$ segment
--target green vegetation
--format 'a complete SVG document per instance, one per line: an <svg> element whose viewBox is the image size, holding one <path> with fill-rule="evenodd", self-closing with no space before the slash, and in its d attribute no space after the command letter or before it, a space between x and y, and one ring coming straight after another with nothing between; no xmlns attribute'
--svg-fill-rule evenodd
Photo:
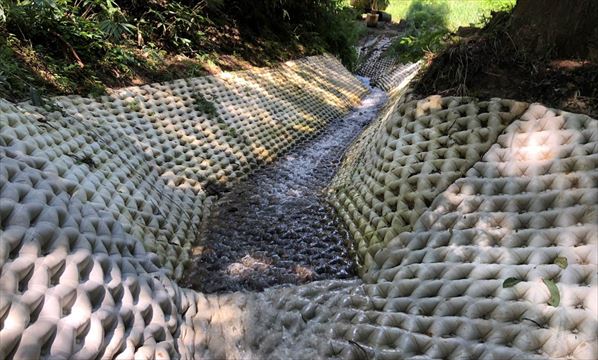
<svg viewBox="0 0 598 360"><path fill-rule="evenodd" d="M229 127L228 131L228 135L231 137L236 138L238 135L235 129L231 127Z"/></svg>
<svg viewBox="0 0 598 360"><path fill-rule="evenodd" d="M556 284L553 280L543 278L542 280L548 289L550 293L550 297L548 301L548 305L550 305L554 307L558 307L560 303L560 293L558 288Z"/></svg>
<svg viewBox="0 0 598 360"><path fill-rule="evenodd" d="M514 0L483 0L459 1L437 0L400 0L391 2L387 10L392 13L394 21L405 20L406 26L404 35L393 43L389 52L389 56L395 56L404 61L416 61L420 59L427 53L437 53L444 48L451 39L451 33L457 30L460 26L479 25L487 21L492 11L508 9L514 5Z"/></svg>
<svg viewBox="0 0 598 360"><path fill-rule="evenodd" d="M440 6L446 9L445 18L445 24L450 31L455 31L461 26L478 25L482 24L492 11L502 10L510 8L514 5L516 0L430 0L426 1L416 0L390 0L390 4L385 11L390 13L394 21L398 22L402 19L407 19L412 6L418 3L427 3L433 6Z"/></svg>
<svg viewBox="0 0 598 360"><path fill-rule="evenodd" d="M141 103L136 100L132 100L126 104L130 111L131 110L133 112L137 112L141 111Z"/></svg>
<svg viewBox="0 0 598 360"><path fill-rule="evenodd" d="M512 277L505 279L502 286L504 288L509 288L514 286L522 281L522 280Z"/></svg>
<svg viewBox="0 0 598 360"><path fill-rule="evenodd" d="M218 112L216 107L214 103L205 98L201 93L197 92L193 94L193 98L195 103L195 107L198 112L203 112L211 118L218 118Z"/></svg>
<svg viewBox="0 0 598 360"><path fill-rule="evenodd" d="M412 2L406 15L407 27L403 36L399 39L394 41L389 51L389 55L398 57L403 61L416 61L422 58L425 52L430 52L435 53L442 49L444 40L450 32L448 27L447 20L449 10L448 5L444 2L437 2L416 1Z"/></svg>
<svg viewBox="0 0 598 360"><path fill-rule="evenodd" d="M353 10L345 5L344 0L267 0L255 2L242 0L216 0L200 1L178 0L123 1L111 0L0 0L0 97L20 99L28 96L30 88L36 88L45 94L91 93L95 95L103 92L106 86L115 87L201 75L220 69L235 70L252 65L265 66L294 57L320 53L327 51L339 56L346 65L351 66L355 63L354 45L359 35L359 27L352 20L355 16Z"/></svg>
<svg viewBox="0 0 598 360"><path fill-rule="evenodd" d="M568 266L568 261L567 257L560 256L556 258L555 259L554 263L558 265L561 269L566 269Z"/></svg>

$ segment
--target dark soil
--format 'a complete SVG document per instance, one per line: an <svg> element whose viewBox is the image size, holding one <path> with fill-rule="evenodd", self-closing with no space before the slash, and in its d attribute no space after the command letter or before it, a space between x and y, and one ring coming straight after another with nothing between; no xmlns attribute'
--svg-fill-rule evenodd
<svg viewBox="0 0 598 360"><path fill-rule="evenodd" d="M513 99L529 102L538 102L548 106L578 113L584 113L598 118L598 63L585 59L566 59L551 56L548 48L545 56L538 56L536 52L532 54L515 45L506 29L508 14L499 12L485 28L472 32L470 27L463 32L465 36L429 61L425 69L420 75L415 86L415 96L424 97L434 93L446 96L473 96L482 99L497 97Z"/></svg>
<svg viewBox="0 0 598 360"><path fill-rule="evenodd" d="M194 251L196 258L185 284L204 293L246 290L260 291L268 287L284 284L300 284L315 280L351 278L356 274L349 248L350 238L326 200L325 189L334 175L346 148L368 123L372 120L386 100L386 94L375 88L358 109L346 117L332 122L321 136L303 144L276 162L256 172L246 181L238 185L215 203L200 235L201 243Z"/></svg>

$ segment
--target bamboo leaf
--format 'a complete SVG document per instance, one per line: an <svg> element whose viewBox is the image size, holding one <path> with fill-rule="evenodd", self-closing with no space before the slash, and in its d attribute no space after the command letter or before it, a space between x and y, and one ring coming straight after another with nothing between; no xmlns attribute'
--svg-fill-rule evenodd
<svg viewBox="0 0 598 360"><path fill-rule="evenodd" d="M502 286L504 287L502 288L509 288L514 286L517 284L522 281L522 280L512 277L505 279Z"/></svg>
<svg viewBox="0 0 598 360"><path fill-rule="evenodd" d="M557 308L560 302L560 295L559 290L557 286L553 280L547 279L543 279L543 281L549 290L550 294L550 299L548 300L548 304Z"/></svg>

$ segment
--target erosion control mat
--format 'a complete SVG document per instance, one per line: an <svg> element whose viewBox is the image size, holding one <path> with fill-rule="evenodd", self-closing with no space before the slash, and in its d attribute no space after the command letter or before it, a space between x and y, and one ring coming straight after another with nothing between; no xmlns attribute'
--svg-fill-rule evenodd
<svg viewBox="0 0 598 360"><path fill-rule="evenodd" d="M392 32L389 34L385 33L371 35L364 38L357 50L359 55L357 74L369 78L372 85L389 92L404 88L407 84L417 73L421 66L421 62L403 64L394 56L388 52L393 40L398 39L399 33Z"/></svg>
<svg viewBox="0 0 598 360"><path fill-rule="evenodd" d="M47 110L2 102L0 106L0 205L1 227L0 358L41 358L281 358L526 358L565 357L583 359L595 358L597 337L598 119L503 99L479 102L472 99L435 97L410 102L396 94L346 155L343 165L330 187L329 196L354 236L360 260L361 280L322 280L303 285L267 289L263 292L207 295L180 287L175 281L182 271L206 203L230 184L343 114L363 95L365 88L332 58L315 57L279 68L123 90L106 99L60 98ZM189 95L199 88L202 97Z"/></svg>
<svg viewBox="0 0 598 360"><path fill-rule="evenodd" d="M506 100L496 100L488 102L476 102L469 98L443 98L435 96L419 101L412 101L398 106L381 119L376 132L365 135L359 152L353 152L346 167L342 169L332 187L334 202L343 218L347 222L357 244L359 257L368 267L377 252L401 232L408 231L423 212L441 192L479 160L513 118L526 109L524 104Z"/></svg>
<svg viewBox="0 0 598 360"><path fill-rule="evenodd" d="M425 102L409 102L392 109L379 128L369 135L391 141L393 132L433 129L432 124L442 125L442 118L453 110L470 108L470 122L488 120L486 127L501 126L503 119L514 117L484 154L475 144L484 143L470 136L462 138L476 150L466 157L473 165L466 170L462 161L443 160L440 164L446 166L455 179L427 205L425 200L432 189L446 180L434 176L432 165L436 159L422 162L413 154L405 172L417 175L419 186L410 190L415 204L421 201L421 213L406 232L389 238L367 260L362 283L327 282L285 290L283 296L272 293L273 304L286 313L276 313L298 344L293 350L314 349L314 355L348 358L505 358L538 359L568 357L582 359L595 358L597 317L598 167L598 120L533 104L520 116L521 106L511 101L497 100L484 105L462 99L432 99ZM386 189L383 200L377 200L376 192L386 175L385 165L396 165L411 146L381 146L387 151L384 159L377 156L372 142L363 156L373 162L363 168L348 160L347 173L375 174L371 177L354 177L340 181L353 190L355 201L339 203L347 212L363 216L348 220L354 232L369 222L373 228L378 217L377 209L402 210L406 195L396 196ZM380 241L371 233L361 240L368 251ZM445 146L437 144L425 157L451 150ZM419 111L420 115L402 125L400 120Z"/></svg>
<svg viewBox="0 0 598 360"><path fill-rule="evenodd" d="M342 116L359 103L367 89L333 57L321 56L283 64L279 67L190 79L118 90L103 98L62 97L50 99L44 108L0 101L0 118L2 250L1 354L21 359L41 356L60 357L72 354L79 358L112 357L130 358L138 354L186 353L172 338L182 336L193 345L193 335L185 336L182 317L196 313L196 294L179 291L172 281L180 279L190 262L191 249L196 242L205 206L214 197L261 165L271 162L290 147L320 132L329 122Z"/></svg>

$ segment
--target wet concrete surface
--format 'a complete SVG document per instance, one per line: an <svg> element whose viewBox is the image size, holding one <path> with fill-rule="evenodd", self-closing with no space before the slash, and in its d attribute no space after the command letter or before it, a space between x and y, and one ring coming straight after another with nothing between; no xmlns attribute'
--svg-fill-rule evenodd
<svg viewBox="0 0 598 360"><path fill-rule="evenodd" d="M225 292L244 290L260 291L268 287L285 284L299 284L317 280L350 278L354 276L354 263L349 254L350 235L341 225L331 206L327 203L324 191L338 168L345 150L356 136L369 124L387 100L386 93L374 87L358 107L345 117L334 121L319 136L300 145L272 164L260 169L244 182L239 184L214 203L201 231L201 244L193 250L196 255L192 268L187 277L186 285L204 293Z"/></svg>

